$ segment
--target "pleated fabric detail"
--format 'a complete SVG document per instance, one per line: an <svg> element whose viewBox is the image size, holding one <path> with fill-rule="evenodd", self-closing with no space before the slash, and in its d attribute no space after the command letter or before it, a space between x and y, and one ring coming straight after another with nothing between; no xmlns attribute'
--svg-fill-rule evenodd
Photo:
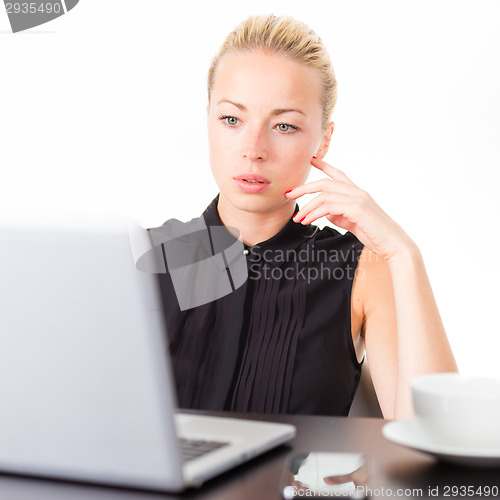
<svg viewBox="0 0 500 500"><path fill-rule="evenodd" d="M257 271L262 275L255 283L255 293L250 315L248 329L239 372L231 404L231 410L245 412L286 413L290 396L294 361L300 332L304 323L307 289L307 272L300 272L300 268L307 267L307 262L293 262L292 273L284 274L286 264L281 268L271 268L268 263L263 263ZM282 279L263 278L273 269L287 277ZM251 273L248 279L253 279Z"/></svg>

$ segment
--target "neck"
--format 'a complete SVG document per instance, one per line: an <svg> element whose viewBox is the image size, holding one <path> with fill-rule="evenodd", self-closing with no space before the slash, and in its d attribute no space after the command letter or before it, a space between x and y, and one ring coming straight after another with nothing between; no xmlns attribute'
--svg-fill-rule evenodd
<svg viewBox="0 0 500 500"><path fill-rule="evenodd" d="M293 215L295 207L295 200L290 200L271 212L251 212L239 209L230 204L221 194L219 198L217 209L222 222L227 227L237 228L240 234L239 239L249 246L253 246L259 243L267 240L275 235L283 228Z"/></svg>

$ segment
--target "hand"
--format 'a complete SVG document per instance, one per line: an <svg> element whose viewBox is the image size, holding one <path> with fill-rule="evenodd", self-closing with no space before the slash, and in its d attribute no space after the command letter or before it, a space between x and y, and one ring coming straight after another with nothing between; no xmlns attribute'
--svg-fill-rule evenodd
<svg viewBox="0 0 500 500"><path fill-rule="evenodd" d="M335 225L351 232L367 247L373 252L388 261L405 247L415 245L399 225L388 216L376 203L367 192L358 187L341 171L321 160L313 157L311 164L326 174L328 178L323 179L298 186L285 195L290 199L296 199L306 194L315 193L320 193L297 212L293 221L309 224L324 216Z"/></svg>
<svg viewBox="0 0 500 500"><path fill-rule="evenodd" d="M323 478L324 482L328 485L338 485L353 482L356 487L366 487L369 479L367 465L363 465L349 474L328 476Z"/></svg>

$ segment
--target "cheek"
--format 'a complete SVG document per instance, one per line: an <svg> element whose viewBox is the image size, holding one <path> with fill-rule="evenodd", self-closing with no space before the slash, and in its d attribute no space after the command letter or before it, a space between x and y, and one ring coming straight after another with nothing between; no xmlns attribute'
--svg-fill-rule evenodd
<svg viewBox="0 0 500 500"><path fill-rule="evenodd" d="M289 159L293 159L298 162L309 161L316 152L318 144L318 140L315 134L314 134L309 129L296 134L287 139L283 140L282 145L282 154L287 156Z"/></svg>
<svg viewBox="0 0 500 500"><path fill-rule="evenodd" d="M296 180L297 184L301 184L305 183L309 175L311 169L311 165L307 163L303 163L300 167L297 168L295 180Z"/></svg>
<svg viewBox="0 0 500 500"><path fill-rule="evenodd" d="M231 141L218 124L208 126L208 141L211 160L214 161L223 162L225 158L230 157L234 148L234 141Z"/></svg>
<svg viewBox="0 0 500 500"><path fill-rule="evenodd" d="M293 145L293 147L284 148L281 153L281 157L283 161L288 167L290 172L293 172L294 179L299 180L303 180L307 178L312 167L311 162L312 157L316 152L313 144L309 141L301 141Z"/></svg>

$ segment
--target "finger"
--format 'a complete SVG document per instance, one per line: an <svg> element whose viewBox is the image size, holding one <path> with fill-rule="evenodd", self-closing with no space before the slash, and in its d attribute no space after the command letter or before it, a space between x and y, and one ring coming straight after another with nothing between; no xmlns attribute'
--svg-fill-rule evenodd
<svg viewBox="0 0 500 500"><path fill-rule="evenodd" d="M345 203L349 201L350 197L345 195L339 194L325 193L321 193L321 194L312 199L293 216L293 221L300 222L312 211L317 209L324 204L332 201L331 197L334 197L336 202L343 202Z"/></svg>
<svg viewBox="0 0 500 500"><path fill-rule="evenodd" d="M326 216L331 215L335 216L340 215L344 217L349 220L351 219L348 215L348 207L352 204L346 201L338 203L324 203L315 209L310 211L307 215L303 216L300 222L304 225L310 224L316 220L322 217Z"/></svg>
<svg viewBox="0 0 500 500"><path fill-rule="evenodd" d="M285 193L289 199L296 199L302 196L307 193L312 193L328 191L332 191L334 182L330 179L325 179L319 180L304 184L302 184Z"/></svg>
<svg viewBox="0 0 500 500"><path fill-rule="evenodd" d="M356 186L347 176L344 172L336 168L324 161L313 157L311 161L312 165L322 171L334 180L343 182L351 185Z"/></svg>
<svg viewBox="0 0 500 500"><path fill-rule="evenodd" d="M346 475L328 476L323 478L325 484L330 485L338 485L346 483L353 481L352 480L351 474L344 474Z"/></svg>
<svg viewBox="0 0 500 500"><path fill-rule="evenodd" d="M290 199L296 199L306 194L311 194L319 192L325 192L347 194L354 196L360 189L352 185L346 184L340 181L335 181L325 178L298 186L284 194Z"/></svg>

